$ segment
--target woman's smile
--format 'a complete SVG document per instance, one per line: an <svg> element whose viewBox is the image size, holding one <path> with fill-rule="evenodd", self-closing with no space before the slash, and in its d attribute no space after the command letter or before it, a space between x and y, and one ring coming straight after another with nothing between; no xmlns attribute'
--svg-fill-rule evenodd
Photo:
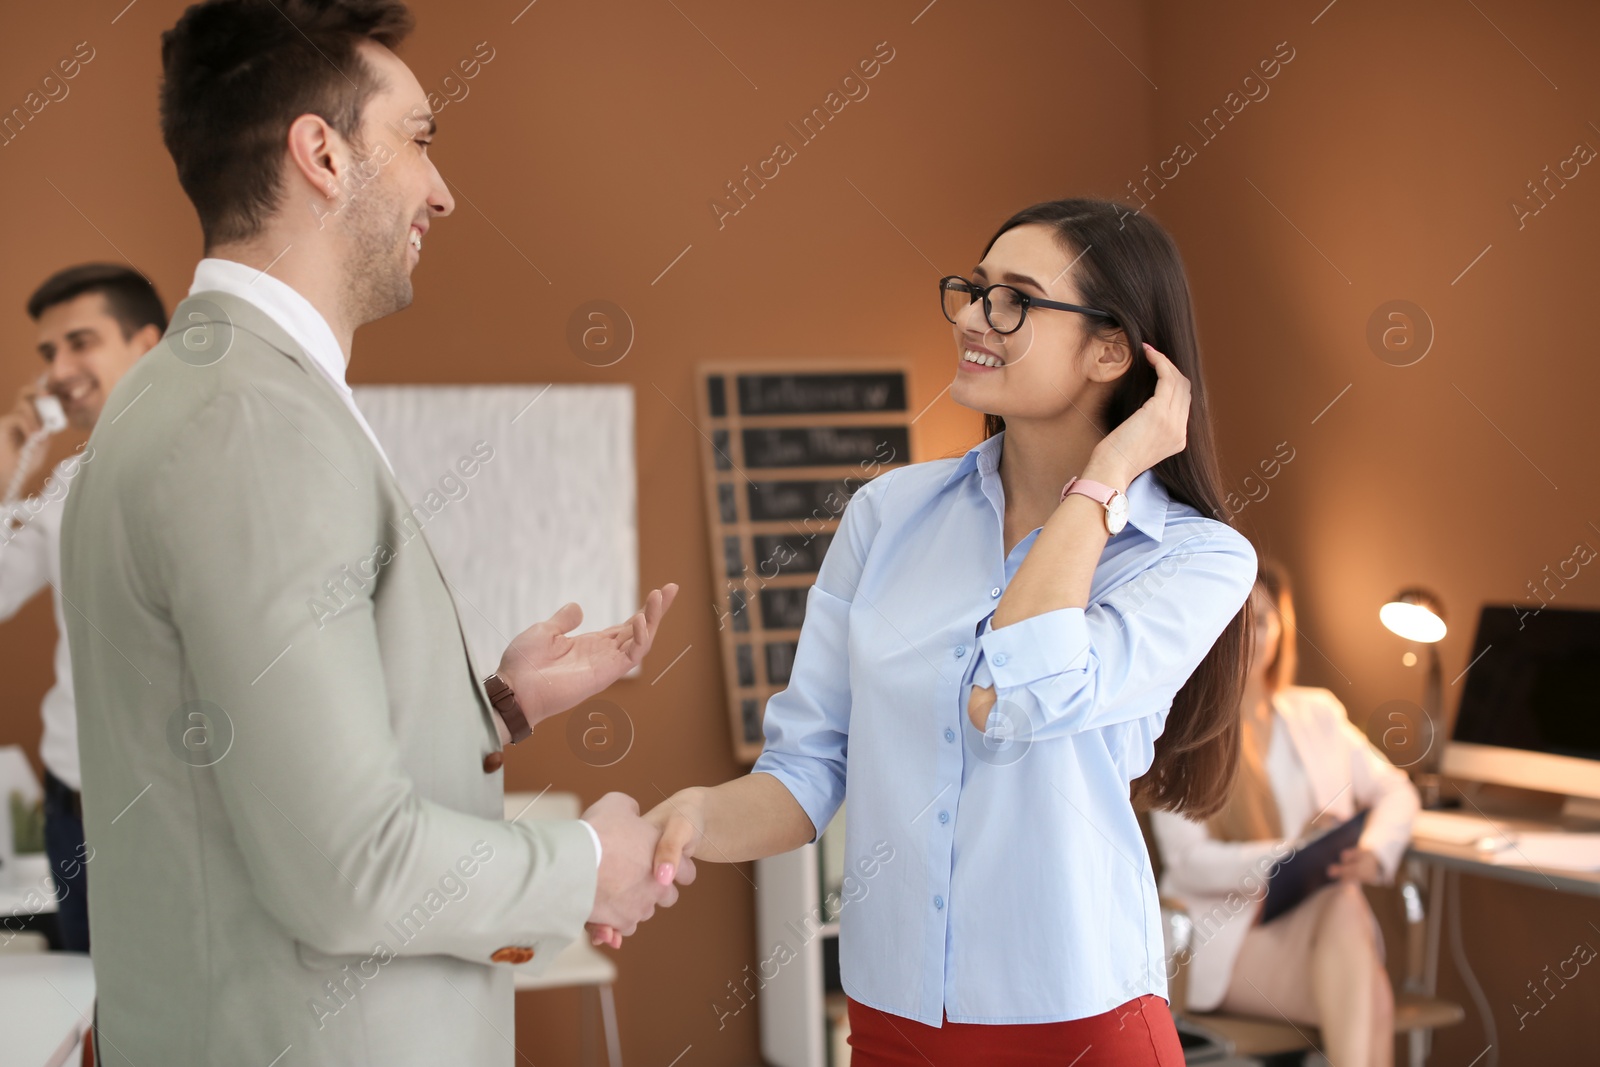
<svg viewBox="0 0 1600 1067"><path fill-rule="evenodd" d="M963 341L959 369L972 372L986 373L1002 369L1007 362L997 354L981 345L968 341Z"/></svg>

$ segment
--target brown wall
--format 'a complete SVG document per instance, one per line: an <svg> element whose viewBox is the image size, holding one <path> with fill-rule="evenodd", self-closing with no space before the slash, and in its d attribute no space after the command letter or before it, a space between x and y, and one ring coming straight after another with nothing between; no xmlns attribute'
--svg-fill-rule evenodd
<svg viewBox="0 0 1600 1067"><path fill-rule="evenodd" d="M1508 599L1583 538L1596 479L1574 431L1597 375L1561 310L1581 303L1598 203L1583 173L1520 233L1505 202L1543 166L1600 137L1587 123L1596 78L1579 49L1594 38L1596 16L1571 3L1529 19L1482 7L1561 88L1557 91L1470 5L1336 6L1235 4L1220 12L1175 2L1002 5L828 3L767 9L713 0L685 4L454 4L416 2L420 31L402 52L427 88L486 40L496 56L443 111L434 154L460 206L430 233L414 308L359 335L352 382L630 382L637 392L642 581L684 586L644 677L612 691L638 728L632 753L610 770L589 769L564 746L558 721L508 761L509 788L632 792L646 807L677 787L732 776L695 432L691 369L705 359L897 358L913 363L918 459L964 450L979 434L978 417L941 397L955 359L931 292L937 275L969 269L994 225L1020 205L1067 194L1119 195L1185 137L1199 152L1149 205L1183 247L1197 294L1227 469L1237 481L1287 439L1296 457L1240 516L1246 530L1295 569L1306 636L1305 680L1334 687L1358 720L1390 697L1415 697L1419 681L1374 615L1399 585L1425 581L1445 598L1454 628L1443 646L1447 681L1464 667L1477 603ZM13 14L0 41L0 107L9 108L80 40L96 48L65 100L48 106L0 156L0 192L12 209L0 278L0 389L11 390L38 369L21 300L48 271L83 259L128 258L173 302L187 289L200 238L156 131L157 37L182 4L114 1L93 14L39 7ZM705 866L699 883L619 954L622 1033L632 1062L745 1065L758 1057L753 1010L718 1025L712 1004L754 956L752 870ZM1592 1013L1600 983L1574 987L1518 1035L1508 1004L1523 981L1570 951L1588 913L1566 900L1468 883L1466 939L1501 1023L1502 1064L1552 1062L1576 1042L1581 1008ZM35 747L54 631L43 599L0 629L0 739ZM1369 312L1391 298L1413 299L1431 313L1440 339L1419 365L1383 365L1362 340ZM618 302L637 324L637 343L621 364L596 371L565 344L567 316L593 297ZM533 1063L574 1061L576 994L522 997L519 1045ZM789 129L883 40L895 55L813 143L802 145ZM1296 55L1211 145L1188 129L1286 39ZM782 138L799 156L720 229L708 202ZM1484 1045L1475 1020L1441 1037L1442 1062L1468 1062ZM1562 603L1594 602L1587 573L1562 592ZM1491 241L1494 248L1453 287L1449 282ZM1545 362L1585 380L1554 385ZM647 681L686 647L690 650L657 685Z"/></svg>
<svg viewBox="0 0 1600 1067"><path fill-rule="evenodd" d="M1376 608L1405 585L1425 584L1443 598L1451 630L1441 645L1446 710L1455 708L1481 603L1539 603L1529 591L1583 542L1600 549L1593 399L1600 376L1579 314L1594 296L1600 179L1587 165L1520 229L1510 203L1547 164L1554 170L1579 141L1600 150L1597 71L1587 47L1600 31L1600 9L1585 3L1334 3L1196 5L1157 0L1150 18L1155 107L1151 169L1182 139L1199 151L1149 203L1183 248L1196 294L1227 471L1245 500L1245 479L1286 440L1296 456L1237 517L1261 550L1284 559L1297 582L1302 682L1331 687L1359 724L1389 699L1419 700L1422 668L1401 665L1406 644L1379 625ZM1500 1065L1569 1063L1588 1058L1600 984L1583 973L1519 1030L1514 1002L1537 1007L1526 986L1584 941L1600 947L1595 902L1468 877L1462 881L1462 946L1494 1011ZM1419 304L1432 320L1436 340L1422 361L1401 368L1378 360L1365 338L1370 314L1395 298ZM1284 40L1295 50L1265 99L1246 105L1208 145L1191 129ZM1445 943L1440 992L1469 1006L1468 1022L1438 1035L1435 1063L1469 1064L1489 1042ZM1589 568L1545 598L1555 607L1600 606L1600 584Z"/></svg>

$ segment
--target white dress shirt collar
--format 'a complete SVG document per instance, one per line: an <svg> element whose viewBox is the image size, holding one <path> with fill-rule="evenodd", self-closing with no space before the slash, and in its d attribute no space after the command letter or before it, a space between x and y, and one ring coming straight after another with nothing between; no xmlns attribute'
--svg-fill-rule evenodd
<svg viewBox="0 0 1600 1067"><path fill-rule="evenodd" d="M264 272L234 261L218 258L203 258L198 265L189 295L204 291L220 291L247 301L267 314L291 336L343 392L349 391L345 378L346 360L342 349L326 320L308 300L294 288Z"/></svg>
<svg viewBox="0 0 1600 1067"><path fill-rule="evenodd" d="M346 361L344 353L327 321L309 300L292 287L261 270L227 259L208 257L199 261L188 296L207 291L222 292L247 302L265 313L301 347L332 384L387 464L392 468L385 451L357 406L346 380Z"/></svg>

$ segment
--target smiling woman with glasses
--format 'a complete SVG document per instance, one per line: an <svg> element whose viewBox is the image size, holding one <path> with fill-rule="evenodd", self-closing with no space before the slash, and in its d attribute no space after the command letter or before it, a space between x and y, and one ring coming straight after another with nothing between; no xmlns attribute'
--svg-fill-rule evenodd
<svg viewBox="0 0 1600 1067"><path fill-rule="evenodd" d="M953 340L952 399L984 415L987 437L963 456L894 468L853 495L810 592L789 684L765 708L765 747L751 774L716 787L683 789L648 815L662 829L657 876L670 878L685 859L743 862L812 842L848 798L845 904L840 913L840 972L849 1007L854 1067L930 1063L1180 1065L1184 1060L1169 1011L1158 895L1134 806L1207 817L1225 802L1238 757L1248 620L1243 611L1257 572L1254 549L1226 522L1188 285L1175 244L1156 222L1108 201L1076 199L1037 204L1004 222L968 278L941 278L941 303Z"/></svg>

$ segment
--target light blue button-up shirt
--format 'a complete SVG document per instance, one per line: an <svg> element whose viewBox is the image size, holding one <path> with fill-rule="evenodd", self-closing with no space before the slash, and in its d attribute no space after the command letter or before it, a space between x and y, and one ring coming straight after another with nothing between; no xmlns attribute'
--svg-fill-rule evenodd
<svg viewBox="0 0 1600 1067"><path fill-rule="evenodd" d="M958 458L906 466L881 475L853 495L812 588L788 687L767 702L764 750L753 770L777 776L820 829L849 796L840 956L844 991L863 1004L921 1022L1016 1024L1069 1020L1100 1014L1143 994L1167 995L1156 885L1129 796L1129 783L1148 770L1173 697L1250 595L1257 557L1243 535L1171 497L1151 471L1130 483L1128 527L1109 540L1092 579L1088 608L1062 608L992 631L987 624L1003 591L1040 532L1035 530L1004 554L1000 433ZM998 702L984 734L971 727L964 709L973 683L995 686Z"/></svg>

